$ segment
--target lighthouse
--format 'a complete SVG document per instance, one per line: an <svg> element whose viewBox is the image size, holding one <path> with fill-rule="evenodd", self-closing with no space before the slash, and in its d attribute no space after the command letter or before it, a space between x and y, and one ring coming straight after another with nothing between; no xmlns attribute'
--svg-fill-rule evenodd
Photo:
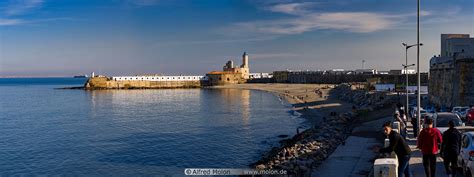
<svg viewBox="0 0 474 177"><path fill-rule="evenodd" d="M241 68L249 68L248 62L248 58L249 58L247 53L245 51L242 57L242 63Z"/></svg>

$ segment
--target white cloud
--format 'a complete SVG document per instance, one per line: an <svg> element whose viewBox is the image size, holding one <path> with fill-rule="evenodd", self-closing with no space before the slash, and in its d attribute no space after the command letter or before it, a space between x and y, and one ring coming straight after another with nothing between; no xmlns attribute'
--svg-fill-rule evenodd
<svg viewBox="0 0 474 177"><path fill-rule="evenodd" d="M317 3L308 2L304 2L306 3L298 3L280 4L268 7L267 10L274 12L284 13L289 14L295 15L307 13L309 8L315 5Z"/></svg>
<svg viewBox="0 0 474 177"><path fill-rule="evenodd" d="M0 19L0 26L8 26L19 25L24 23L24 21L20 19Z"/></svg>
<svg viewBox="0 0 474 177"><path fill-rule="evenodd" d="M292 18L272 20L248 22L234 23L229 29L233 29L233 33L239 32L252 33L277 34L298 34L310 31L327 29L364 33L377 31L390 28L395 22L382 14L359 12L332 12L330 13L312 13L307 15L299 16Z"/></svg>
<svg viewBox="0 0 474 177"><path fill-rule="evenodd" d="M14 0L9 2L11 2L11 4L6 8L5 13L8 16L20 15L25 13L33 9L38 8L42 5L44 1L42 0Z"/></svg>
<svg viewBox="0 0 474 177"><path fill-rule="evenodd" d="M317 30L336 30L360 33L365 33L378 31L391 28L395 24L399 22L402 17L395 15L388 15L379 13L365 12L315 12L309 9L318 3L288 3L284 4L279 4L270 6L263 9L273 12L293 15L295 16L281 19L252 21L250 22L241 22L232 24L224 29L228 34L251 34L282 35L300 34L306 32Z"/></svg>
<svg viewBox="0 0 474 177"><path fill-rule="evenodd" d="M80 21L80 20L73 18L62 17L58 18L52 18L36 19L32 20L14 19L10 19L0 18L0 26L13 26L29 24L34 24L50 22L61 21Z"/></svg>

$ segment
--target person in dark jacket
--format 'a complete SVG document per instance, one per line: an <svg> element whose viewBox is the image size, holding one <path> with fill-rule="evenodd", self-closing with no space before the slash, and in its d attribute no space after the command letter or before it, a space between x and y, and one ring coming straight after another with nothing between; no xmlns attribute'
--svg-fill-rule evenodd
<svg viewBox="0 0 474 177"><path fill-rule="evenodd" d="M390 142L388 147L377 150L381 153L391 153L392 151L396 153L398 160L399 165L398 168L398 175L399 177L403 177L404 174L405 176L406 177L411 177L411 175L409 167L409 161L411 157L411 151L408 145L404 139L400 135L400 134L395 131L392 131L392 126L391 122L387 122L383 124L384 134L388 136L389 142Z"/></svg>
<svg viewBox="0 0 474 177"><path fill-rule="evenodd" d="M443 159L447 175L449 176L450 174L454 177L456 176L457 162L461 146L461 133L455 128L454 127L454 123L452 120L448 122L449 128L449 129L444 132L442 138L443 140L441 148L441 152ZM451 165L451 170L450 167L450 163Z"/></svg>

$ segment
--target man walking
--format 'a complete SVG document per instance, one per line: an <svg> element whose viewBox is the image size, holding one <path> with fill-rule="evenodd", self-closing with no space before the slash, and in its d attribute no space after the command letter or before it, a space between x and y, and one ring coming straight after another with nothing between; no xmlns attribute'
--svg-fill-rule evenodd
<svg viewBox="0 0 474 177"><path fill-rule="evenodd" d="M394 115L394 121L398 121L400 124L400 135L406 140L407 131L406 126L406 124L404 120L400 117L400 113L397 111Z"/></svg>
<svg viewBox="0 0 474 177"><path fill-rule="evenodd" d="M421 149L421 151L423 155L422 159L426 177L435 177L436 171L436 157L438 153L438 144L442 142L442 138L441 134L439 130L435 128L433 128L433 120L429 118L426 121L427 127L423 129L420 133L418 137L417 144L417 148Z"/></svg>
<svg viewBox="0 0 474 177"><path fill-rule="evenodd" d="M411 151L408 145L404 139L400 135L400 134L395 131L392 131L392 127L391 122L387 122L383 124L384 134L388 136L389 140L389 146L385 148L378 150L381 153L390 153L393 151L395 152L398 158L398 164L399 162L398 171L398 177L403 177L404 174L405 176L406 177L411 177L411 175L409 167L409 162L411 155Z"/></svg>
<svg viewBox="0 0 474 177"><path fill-rule="evenodd" d="M452 175L452 177L456 177L457 161L461 146L461 133L455 128L454 127L454 123L452 120L448 122L449 129L443 133L443 142L441 148L441 152L443 159L447 175Z"/></svg>

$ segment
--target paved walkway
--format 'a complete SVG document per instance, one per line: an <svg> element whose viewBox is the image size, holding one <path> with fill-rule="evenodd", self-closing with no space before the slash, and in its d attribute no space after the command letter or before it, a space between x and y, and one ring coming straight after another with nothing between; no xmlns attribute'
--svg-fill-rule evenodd
<svg viewBox="0 0 474 177"><path fill-rule="evenodd" d="M375 131L380 131L382 123L391 120L391 116L378 120L367 122L357 127L352 131L352 135L346 139L345 145L340 145L320 166L313 170L312 177L365 177L370 173L373 165L373 160L376 155L372 150L372 146L381 144L377 142L373 133Z"/></svg>
<svg viewBox="0 0 474 177"><path fill-rule="evenodd" d="M408 123L408 142L410 147L412 151L412 156L410 160L410 166L413 176L414 177L425 177L423 164L422 163L422 156L421 151L416 148L416 138L414 137L413 130L411 124L412 123ZM436 177L447 177L442 158L438 156L437 160L436 171ZM457 176L461 176L458 172Z"/></svg>
<svg viewBox="0 0 474 177"><path fill-rule="evenodd" d="M392 117L388 117L382 119L365 123L353 130L352 135L347 138L345 145L341 145L317 168L312 171L312 177L364 177L369 175L373 169L373 160L376 155L372 150L373 145L381 145L383 142L377 142L375 138L376 135L368 136L356 136L362 132L371 132L379 130L381 134L381 125L387 121L392 120ZM412 128L410 123L408 123L408 143L413 152L410 161L410 166L413 176L414 177L425 177L422 161L422 154L416 147L416 139L413 134ZM442 159L438 156L437 161L436 177L447 177Z"/></svg>

